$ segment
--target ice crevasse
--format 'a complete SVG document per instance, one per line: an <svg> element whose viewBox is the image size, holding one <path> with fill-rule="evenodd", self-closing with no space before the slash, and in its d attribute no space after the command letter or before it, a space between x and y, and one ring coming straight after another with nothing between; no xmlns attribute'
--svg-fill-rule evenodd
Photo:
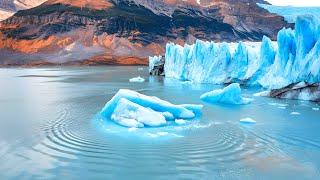
<svg viewBox="0 0 320 180"><path fill-rule="evenodd" d="M265 88L272 89L281 88L293 83L304 82L311 84L320 82L320 23L318 19L310 15L299 16L296 21L294 30L284 28L278 33L277 42L273 42L267 37L263 37L262 42L217 43L197 40L195 44L191 45L186 44L182 46L171 43L166 44L165 64L164 67L166 77L192 81L200 83L211 83L218 84L234 82L238 82L245 83L249 85L260 85Z"/></svg>
<svg viewBox="0 0 320 180"><path fill-rule="evenodd" d="M114 96L110 101L108 101L100 113L103 117L111 120L115 122L120 125L127 127L134 127L138 128L147 127L152 127L165 126L167 123L167 121L174 121L177 119L184 119L186 120L195 118L197 114L199 114L202 108L202 105L187 104L177 105L171 103L152 96L147 96L131 90L125 89L120 89Z"/></svg>

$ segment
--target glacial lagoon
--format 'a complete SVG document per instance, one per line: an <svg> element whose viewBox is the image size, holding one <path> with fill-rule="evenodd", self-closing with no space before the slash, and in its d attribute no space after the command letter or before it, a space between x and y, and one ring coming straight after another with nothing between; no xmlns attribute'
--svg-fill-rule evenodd
<svg viewBox="0 0 320 180"><path fill-rule="evenodd" d="M262 89L242 87L242 96L255 99L249 104L240 106L203 103L200 99L201 94L223 87L210 84L197 84L160 77L148 77L148 67L110 66L101 67L58 67L36 68L18 68L0 69L0 170L0 179L41 178L53 179L62 176L68 179L84 178L105 179L148 179L154 177L161 179L258 179L262 177L266 179L320 179L320 117L319 104L305 101L275 99L263 97L252 96ZM155 96L176 104L203 104L202 114L194 119L162 127L130 129L119 125L99 115L100 111L119 89L130 89L149 96ZM140 83L129 82L129 79L140 76L146 80ZM254 120L256 123L244 123L239 120Z"/></svg>

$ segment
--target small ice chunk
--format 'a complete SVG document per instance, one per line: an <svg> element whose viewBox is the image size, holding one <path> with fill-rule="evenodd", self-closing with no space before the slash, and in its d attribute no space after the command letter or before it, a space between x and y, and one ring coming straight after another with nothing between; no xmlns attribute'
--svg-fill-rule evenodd
<svg viewBox="0 0 320 180"><path fill-rule="evenodd" d="M291 115L300 115L300 113L298 112L291 112Z"/></svg>
<svg viewBox="0 0 320 180"><path fill-rule="evenodd" d="M286 107L284 106L280 106L277 108L282 109L286 109Z"/></svg>
<svg viewBox="0 0 320 180"><path fill-rule="evenodd" d="M272 106L277 106L284 107L288 106L288 104L276 103L267 103Z"/></svg>
<svg viewBox="0 0 320 180"><path fill-rule="evenodd" d="M317 111L319 111L319 108L312 108L312 110Z"/></svg>
<svg viewBox="0 0 320 180"><path fill-rule="evenodd" d="M241 97L241 89L239 84L237 83L233 83L226 87L225 88L212 91L205 93L202 95L201 95L200 99L206 102L213 103L218 103L233 104L238 105L245 104L249 104L253 99Z"/></svg>
<svg viewBox="0 0 320 180"><path fill-rule="evenodd" d="M186 124L186 121L182 119L177 119L176 118L175 123L181 125Z"/></svg>
<svg viewBox="0 0 320 180"><path fill-rule="evenodd" d="M246 118L240 119L240 123L247 123L252 124L257 122L251 118L247 117L249 118Z"/></svg>
<svg viewBox="0 0 320 180"><path fill-rule="evenodd" d="M161 136L165 136L169 134L168 132L157 132L157 135Z"/></svg>
<svg viewBox="0 0 320 180"><path fill-rule="evenodd" d="M137 77L136 77L129 79L129 82L136 82L141 83L145 81L145 79L139 76Z"/></svg>

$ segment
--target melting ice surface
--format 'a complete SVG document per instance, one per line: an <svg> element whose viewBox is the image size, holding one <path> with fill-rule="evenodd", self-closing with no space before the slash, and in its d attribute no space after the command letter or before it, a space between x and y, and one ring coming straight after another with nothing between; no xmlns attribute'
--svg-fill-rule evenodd
<svg viewBox="0 0 320 180"><path fill-rule="evenodd" d="M202 105L185 104L181 105L175 105L166 101L160 99L156 97L147 96L134 91L125 89L120 89L115 95L104 107L101 112L101 115L105 118L110 119L122 126L139 128L146 127L154 127L167 125L167 121L171 121L177 119L191 119L195 118L197 113L199 113L202 108Z"/></svg>
<svg viewBox="0 0 320 180"><path fill-rule="evenodd" d="M201 83L207 83L220 84L239 81L251 85L259 85L268 89L274 89L281 88L293 83L298 83L303 81L309 84L320 82L320 24L318 19L313 16L298 16L295 26L295 30L283 28L278 34L277 43L272 42L269 38L264 37L261 43L242 42L238 43L223 43L205 42L198 39L195 44L182 46L171 43L167 44L165 58L165 75L176 79Z"/></svg>
<svg viewBox="0 0 320 180"><path fill-rule="evenodd" d="M239 84L237 83L233 83L226 87L225 88L212 91L205 93L200 96L200 99L206 102L213 103L217 103L232 104L237 105L246 104L250 103L253 99L241 97L241 89Z"/></svg>

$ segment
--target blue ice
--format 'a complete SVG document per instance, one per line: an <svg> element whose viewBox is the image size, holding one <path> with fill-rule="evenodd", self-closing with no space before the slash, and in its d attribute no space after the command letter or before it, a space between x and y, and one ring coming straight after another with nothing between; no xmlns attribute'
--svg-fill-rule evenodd
<svg viewBox="0 0 320 180"><path fill-rule="evenodd" d="M190 119L195 118L197 114L201 111L202 105L187 104L177 105L171 103L160 99L156 97L148 96L139 93L131 90L124 89L120 89L109 102L108 101L102 110L101 110L100 114L104 117L108 119L112 120L118 124L127 127L134 127L138 128L145 127L152 127L163 126L167 124L167 121L173 121L176 119Z"/></svg>
<svg viewBox="0 0 320 180"><path fill-rule="evenodd" d="M249 98L245 98L241 96L241 89L239 84L238 83L234 83L222 89L215 90L202 94L200 98L202 100L209 103L215 103L230 104L237 105L248 104L253 100Z"/></svg>

